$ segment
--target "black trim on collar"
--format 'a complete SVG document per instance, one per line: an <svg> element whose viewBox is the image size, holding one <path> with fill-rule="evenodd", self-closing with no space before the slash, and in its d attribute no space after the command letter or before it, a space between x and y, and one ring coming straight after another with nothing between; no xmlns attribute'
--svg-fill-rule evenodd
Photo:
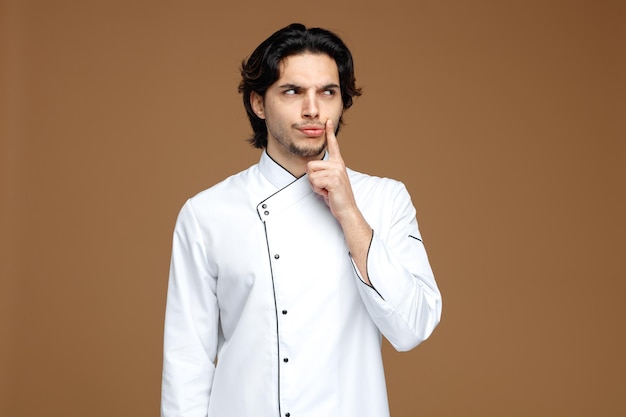
<svg viewBox="0 0 626 417"><path fill-rule="evenodd" d="M267 149L265 149L265 153L273 162L284 170L296 179L299 178L292 174L292 173L279 163L273 158L271 156L267 151Z"/></svg>

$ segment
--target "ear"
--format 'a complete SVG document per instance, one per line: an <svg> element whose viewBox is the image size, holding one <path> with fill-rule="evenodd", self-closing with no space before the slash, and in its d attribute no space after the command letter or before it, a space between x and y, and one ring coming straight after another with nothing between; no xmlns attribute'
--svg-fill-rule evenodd
<svg viewBox="0 0 626 417"><path fill-rule="evenodd" d="M257 116L262 119L265 119L264 106L263 97L257 93L253 91L252 90L250 97L250 102L252 109Z"/></svg>

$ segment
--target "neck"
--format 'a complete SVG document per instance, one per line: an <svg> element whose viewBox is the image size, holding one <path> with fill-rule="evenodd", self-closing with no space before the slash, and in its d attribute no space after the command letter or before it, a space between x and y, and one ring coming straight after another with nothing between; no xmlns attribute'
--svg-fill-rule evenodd
<svg viewBox="0 0 626 417"><path fill-rule="evenodd" d="M325 156L325 151L323 151L319 154L311 156L304 156L296 155L288 151L286 155L273 147L267 146L266 151L270 158L290 173L296 178L299 178L307 172L307 165L309 161L320 160Z"/></svg>

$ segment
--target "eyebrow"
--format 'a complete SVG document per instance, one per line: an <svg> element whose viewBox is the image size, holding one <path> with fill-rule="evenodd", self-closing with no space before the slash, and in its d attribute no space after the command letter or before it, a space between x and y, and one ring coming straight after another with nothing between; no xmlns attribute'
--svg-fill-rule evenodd
<svg viewBox="0 0 626 417"><path fill-rule="evenodd" d="M289 89L300 89L304 88L300 86L295 84L287 83L288 84L283 84L279 86L279 88L284 89L284 88ZM334 89L338 89L341 87L340 86L334 83L330 83L325 85L320 88L320 90Z"/></svg>

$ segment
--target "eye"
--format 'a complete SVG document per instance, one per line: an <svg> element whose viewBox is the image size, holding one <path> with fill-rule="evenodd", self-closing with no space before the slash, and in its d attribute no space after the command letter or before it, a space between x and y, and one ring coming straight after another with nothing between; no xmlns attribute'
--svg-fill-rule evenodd
<svg viewBox="0 0 626 417"><path fill-rule="evenodd" d="M328 96L332 96L336 94L336 90L334 89L325 89L327 90L323 90L322 94Z"/></svg>

